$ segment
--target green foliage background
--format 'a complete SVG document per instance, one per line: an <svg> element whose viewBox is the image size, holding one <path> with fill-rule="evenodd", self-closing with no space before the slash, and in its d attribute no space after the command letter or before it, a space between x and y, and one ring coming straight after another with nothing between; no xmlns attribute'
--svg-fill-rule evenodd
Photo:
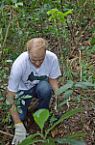
<svg viewBox="0 0 95 145"><path fill-rule="evenodd" d="M0 3L0 44L0 96L4 96L7 84L9 74L11 66L13 62L17 57L20 53L26 50L26 42L30 39L36 37L43 37L47 39L49 43L49 47L48 49L56 53L59 59L62 73L62 76L59 81L62 87L59 91L59 94L62 93L64 94L66 100L62 102L63 97L59 103L59 107L62 111L64 104L66 104L72 108L72 102L75 101L74 105L78 107L83 105L80 101L85 101L89 102L88 108L84 105L84 110L88 111L91 110L95 110L95 103L94 99L95 89L95 34L95 0L37 0L1 0ZM3 124L6 117L6 112L4 117L3 115Z"/></svg>
<svg viewBox="0 0 95 145"><path fill-rule="evenodd" d="M58 56L60 60L60 62L62 66L62 70L64 77L64 81L65 79L69 79L88 80L93 81L95 80L94 69L92 65L88 66L88 61L86 58L79 56L82 55L87 55L87 58L91 57L92 53L93 55L95 51L95 26L94 28L95 15L94 11L95 7L95 2L91 0L83 0L77 1L71 0L65 1L67 0L41 0L43 1L35 0L28 0L30 1L24 0L25 1L17 0L1 0L0 3L0 16L1 20L0 33L0 49L1 47L0 54L0 58L1 62L5 65L6 60L14 60L22 51L26 50L26 42L30 39L34 37L42 37L46 38L49 42L49 49L55 52ZM91 42L91 45L85 46L84 41L88 41ZM74 66L72 65L77 65L77 71L76 73ZM88 68L89 70L89 77L87 74ZM83 54L80 54L80 50L81 52Z"/></svg>

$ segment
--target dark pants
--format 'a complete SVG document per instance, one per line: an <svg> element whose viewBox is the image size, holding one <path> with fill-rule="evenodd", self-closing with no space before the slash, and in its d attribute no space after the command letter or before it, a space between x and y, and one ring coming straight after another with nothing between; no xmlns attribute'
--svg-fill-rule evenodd
<svg viewBox="0 0 95 145"><path fill-rule="evenodd" d="M40 81L38 84L31 89L30 90L22 91L23 93L22 92L21 97L22 95L26 96L24 95L29 95L37 98L38 100L38 104L37 109L45 108L48 109L49 107L50 100L52 95L52 88L50 84L49 85L48 81ZM25 104L21 103L23 102L21 100L20 107L21 105L21 110L22 110L20 114L19 112L20 119L23 120L25 119L27 112L29 106L32 100L32 98L30 99L26 99L24 100ZM18 93L20 94L20 92ZM20 95L18 96L20 97Z"/></svg>

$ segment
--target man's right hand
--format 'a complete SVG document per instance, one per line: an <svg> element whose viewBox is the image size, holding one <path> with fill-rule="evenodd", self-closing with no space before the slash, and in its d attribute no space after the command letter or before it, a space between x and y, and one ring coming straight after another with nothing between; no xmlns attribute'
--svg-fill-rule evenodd
<svg viewBox="0 0 95 145"><path fill-rule="evenodd" d="M23 124L24 123L17 123L19 124L15 124L15 133L12 143L12 145L17 145L23 141L26 137L27 133L25 128Z"/></svg>

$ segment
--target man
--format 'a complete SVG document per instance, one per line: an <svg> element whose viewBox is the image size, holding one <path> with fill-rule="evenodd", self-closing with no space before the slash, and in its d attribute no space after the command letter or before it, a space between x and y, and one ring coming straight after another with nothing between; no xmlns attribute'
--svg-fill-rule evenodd
<svg viewBox="0 0 95 145"><path fill-rule="evenodd" d="M49 108L49 105L52 94L52 90L55 92L58 88L58 83L57 79L61 74L58 62L57 56L53 53L47 50L48 44L46 40L42 38L33 38L27 42L27 51L22 53L15 61L13 64L10 75L8 85L8 89L6 97L8 102L10 103L12 107L11 106L10 112L12 116L15 126L15 134L12 143L16 145L26 138L26 130L24 126L23 121L24 120L27 113L28 106L29 106L32 100L33 99L25 99L25 103L24 106L21 102L20 106L21 104L22 113L18 113L16 104L14 103L17 95L17 93L20 98L23 95L30 95L37 98L38 100L38 102L37 109L44 108Z"/></svg>

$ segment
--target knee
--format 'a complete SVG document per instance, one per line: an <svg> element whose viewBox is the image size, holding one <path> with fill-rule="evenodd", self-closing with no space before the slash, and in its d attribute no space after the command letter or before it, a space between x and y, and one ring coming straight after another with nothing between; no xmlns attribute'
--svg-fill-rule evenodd
<svg viewBox="0 0 95 145"><path fill-rule="evenodd" d="M21 121L25 121L24 120L26 116L24 113L20 113L19 116L19 117Z"/></svg>
<svg viewBox="0 0 95 145"><path fill-rule="evenodd" d="M46 81L41 81L37 86L37 90L36 88L37 94L41 94L39 95L44 96L45 99L45 95L47 98L47 96L51 96L52 92L52 88L50 84Z"/></svg>

